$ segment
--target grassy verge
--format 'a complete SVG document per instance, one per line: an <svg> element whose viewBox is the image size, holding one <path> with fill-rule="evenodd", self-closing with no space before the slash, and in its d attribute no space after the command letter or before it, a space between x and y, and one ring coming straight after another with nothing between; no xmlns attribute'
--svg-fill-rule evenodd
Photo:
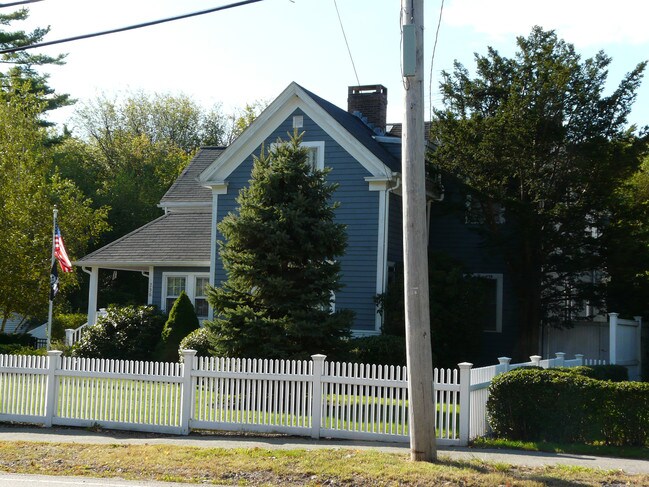
<svg viewBox="0 0 649 487"><path fill-rule="evenodd" d="M636 459L644 459L649 460L649 448L637 447L620 447L601 444L562 444L546 442L526 442L500 439L478 438L473 441L472 446L476 448L509 449L575 454L599 456Z"/></svg>
<svg viewBox="0 0 649 487"><path fill-rule="evenodd" d="M67 475L192 482L204 484L247 485L318 486L322 485L353 486L489 486L558 487L617 485L649 485L649 475L627 475L622 473L571 467L559 467L529 468L479 462L452 461L443 457L436 463L412 463L406 455L347 449L313 450L222 449L152 445L102 445L17 442L0 442L0 471L15 473L31 473L51 475Z"/></svg>

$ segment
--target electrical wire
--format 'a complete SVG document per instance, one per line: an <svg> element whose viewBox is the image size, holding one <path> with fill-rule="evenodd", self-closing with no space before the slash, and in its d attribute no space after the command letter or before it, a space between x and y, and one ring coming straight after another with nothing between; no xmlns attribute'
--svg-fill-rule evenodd
<svg viewBox="0 0 649 487"><path fill-rule="evenodd" d="M353 58L347 38L345 32L336 0L333 0L342 32L348 52L352 65L357 82L357 86L361 86Z"/></svg>
<svg viewBox="0 0 649 487"><path fill-rule="evenodd" d="M433 117L432 87L434 59L435 55L442 18L444 6L444 0L441 1L440 11L436 31L434 44L432 53L431 62L429 81L429 108L430 112L429 117L429 121L432 121Z"/></svg>
<svg viewBox="0 0 649 487"><path fill-rule="evenodd" d="M9 3L0 4L0 8L12 7L15 6L33 3L39 2L44 0L20 0L22 1L18 1Z"/></svg>
<svg viewBox="0 0 649 487"><path fill-rule="evenodd" d="M264 0L245 0L234 3L209 9L157 20L147 22L110 30L76 36L57 40L0 50L0 54L6 54L42 47L100 36L147 27L159 24L192 17L233 8L263 1Z"/></svg>

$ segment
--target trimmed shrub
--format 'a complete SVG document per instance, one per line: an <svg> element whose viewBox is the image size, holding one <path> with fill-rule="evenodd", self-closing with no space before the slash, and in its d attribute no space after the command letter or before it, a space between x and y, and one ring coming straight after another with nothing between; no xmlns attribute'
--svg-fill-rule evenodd
<svg viewBox="0 0 649 487"><path fill-rule="evenodd" d="M169 316L162 331L161 337L159 359L167 361L175 361L177 358L177 351L182 340L193 331L199 328L200 325L192 303L185 291L182 291L179 296L175 301L169 313Z"/></svg>
<svg viewBox="0 0 649 487"><path fill-rule="evenodd" d="M351 339L349 343L350 349L350 361L355 362L368 364L391 365L406 365L406 348L405 337L392 335L379 335L377 336L370 336Z"/></svg>
<svg viewBox="0 0 649 487"><path fill-rule="evenodd" d="M628 369L621 365L597 365L595 366L588 366L568 367L557 369L568 373L572 373L598 380L618 382L628 381Z"/></svg>
<svg viewBox="0 0 649 487"><path fill-rule="evenodd" d="M181 340L178 352L181 359L182 359L181 351L187 349L197 350L197 356L203 357L207 357L211 355L210 351L211 347L211 339L212 341L211 332L205 328L200 328L193 331Z"/></svg>
<svg viewBox="0 0 649 487"><path fill-rule="evenodd" d="M72 355L77 356L112 359L151 360L155 358L155 350L160 338L166 317L153 306L128 306L126 307L109 307L106 316L99 318L97 324L88 328L79 342L72 347Z"/></svg>
<svg viewBox="0 0 649 487"><path fill-rule="evenodd" d="M599 398L602 402L601 419L603 439L606 443L616 445L649 446L649 383L643 382L617 382L601 381L599 385Z"/></svg>
<svg viewBox="0 0 649 487"><path fill-rule="evenodd" d="M542 370L518 369L496 377L490 387L490 396L487 402L487 414L491 427L497 436L513 440L530 441L580 442L604 441L616 445L646 445L649 440L649 384L624 382L600 381L579 374L558 369Z"/></svg>

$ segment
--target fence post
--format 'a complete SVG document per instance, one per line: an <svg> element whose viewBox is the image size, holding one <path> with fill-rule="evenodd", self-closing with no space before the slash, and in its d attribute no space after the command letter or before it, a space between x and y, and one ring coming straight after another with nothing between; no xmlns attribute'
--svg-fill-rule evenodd
<svg viewBox="0 0 649 487"><path fill-rule="evenodd" d="M189 423L192 412L192 408L195 394L194 393L192 372L195 367L195 358L197 351L189 349L187 350L182 350L183 358L183 362L181 370L181 376L182 380L181 385L181 405L180 428L180 435L189 435Z"/></svg>
<svg viewBox="0 0 649 487"><path fill-rule="evenodd" d="M56 414L55 408L58 403L58 383L56 373L61 367L61 361L62 351L54 350L47 351L49 361L48 362L47 382L46 393L46 402L44 424L45 427L51 427L53 423L53 419Z"/></svg>
<svg viewBox="0 0 649 487"><path fill-rule="evenodd" d="M472 363L464 362L457 365L460 369L460 428L459 437L461 446L467 446L470 438L471 414L471 394L470 390L471 382L471 369L473 365Z"/></svg>
<svg viewBox="0 0 649 487"><path fill-rule="evenodd" d="M509 371L510 367L511 358L507 357L499 357L498 359L499 363L496 367L496 375L504 373Z"/></svg>
<svg viewBox="0 0 649 487"><path fill-rule="evenodd" d="M609 364L617 364L617 337L618 319L619 313L609 313Z"/></svg>
<svg viewBox="0 0 649 487"><path fill-rule="evenodd" d="M73 329L65 329L65 345L68 346L72 346L73 344L73 335L75 330Z"/></svg>
<svg viewBox="0 0 649 487"><path fill-rule="evenodd" d="M555 367L564 367L565 361L565 353L563 352L556 352L555 354L556 358L555 363Z"/></svg>
<svg viewBox="0 0 649 487"><path fill-rule="evenodd" d="M584 364L584 355L582 354L575 354L575 358L578 362L578 366L583 366Z"/></svg>
<svg viewBox="0 0 649 487"><path fill-rule="evenodd" d="M320 439L320 433L322 414L322 379L325 359L327 355L316 354L311 356L313 363L312 395L311 412L311 437L315 439Z"/></svg>

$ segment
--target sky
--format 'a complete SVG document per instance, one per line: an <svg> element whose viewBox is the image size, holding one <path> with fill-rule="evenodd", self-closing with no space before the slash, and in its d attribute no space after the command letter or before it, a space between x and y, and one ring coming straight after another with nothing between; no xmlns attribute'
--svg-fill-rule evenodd
<svg viewBox="0 0 649 487"><path fill-rule="evenodd" d="M337 105L346 109L348 85L382 84L388 88L388 122L402 121L403 87L400 72L400 0L264 0L258 3L146 28L32 50L48 54L68 53L65 66L47 66L51 86L59 92L68 93L82 103L100 96L117 97L136 91L165 94L185 94L207 108L219 103L226 114L256 100L272 101L293 81ZM555 30L560 37L573 45L585 59L602 50L614 59L609 70L608 93L640 62L649 59L649 1L643 0L535 0L424 0L426 120L431 106L440 107L439 83L441 70L451 70L455 59L471 70L474 66L474 53L485 54L490 45L506 56L514 55L517 36L528 36L534 25ZM13 22L9 30L51 26L46 42L226 5L234 0L46 0L29 5L30 17L27 22ZM640 126L649 125L649 73L640 89L629 121ZM50 118L56 123L68 122L75 108L67 108L56 111ZM433 58L433 45L437 33L437 44ZM441 10L442 20L437 30Z"/></svg>

